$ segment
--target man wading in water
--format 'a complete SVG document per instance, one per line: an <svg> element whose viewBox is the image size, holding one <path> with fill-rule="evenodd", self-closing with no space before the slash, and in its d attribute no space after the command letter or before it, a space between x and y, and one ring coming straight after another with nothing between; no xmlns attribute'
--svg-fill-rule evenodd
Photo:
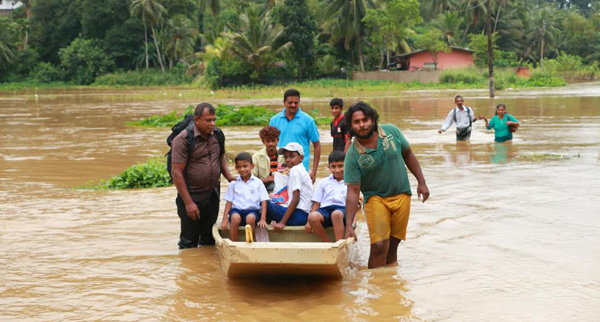
<svg viewBox="0 0 600 322"><path fill-rule="evenodd" d="M216 118L215 109L210 103L201 103L195 108L193 133L194 139L193 151L188 151L188 130L183 131L172 141L172 178L178 192L176 201L177 209L181 222L181 229L179 245L180 249L196 247L200 245L213 245L215 241L212 235L212 227L216 221L218 216L220 197L220 180L221 172L229 182L235 179L229 171L224 151L220 146L219 140L214 132L218 130L215 126Z"/></svg>
<svg viewBox="0 0 600 322"><path fill-rule="evenodd" d="M456 123L456 141L468 141L470 140L472 124L477 120L474 116L473 110L469 107L463 105L464 101L463 97L458 94L455 98L456 107L450 111L442 127L437 133L441 133L444 132L450 128L453 123Z"/></svg>
<svg viewBox="0 0 600 322"><path fill-rule="evenodd" d="M344 171L344 181L348 186L346 202L346 209L347 213L345 238L356 237L352 224L354 220L358 204L359 192L364 194L366 215L371 245L368 267L373 268L396 262L397 258L397 248L401 240L405 240L410 210L411 191L407 173L406 166L411 171L418 181L417 192L420 199L424 202L429 198L429 191L419 164L407 141L398 128L392 124L385 124L378 127L378 112L363 102L358 102L349 108L345 115L345 119L352 132L356 137L349 149L346 156Z"/></svg>

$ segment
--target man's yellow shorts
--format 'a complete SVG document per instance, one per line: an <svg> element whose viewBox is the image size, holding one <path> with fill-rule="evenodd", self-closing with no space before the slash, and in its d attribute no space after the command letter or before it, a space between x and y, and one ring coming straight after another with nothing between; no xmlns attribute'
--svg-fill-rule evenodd
<svg viewBox="0 0 600 322"><path fill-rule="evenodd" d="M405 240L409 218L411 196L407 194L400 194L387 197L371 196L365 205L365 209L371 244L373 244L388 239L392 236L398 239Z"/></svg>

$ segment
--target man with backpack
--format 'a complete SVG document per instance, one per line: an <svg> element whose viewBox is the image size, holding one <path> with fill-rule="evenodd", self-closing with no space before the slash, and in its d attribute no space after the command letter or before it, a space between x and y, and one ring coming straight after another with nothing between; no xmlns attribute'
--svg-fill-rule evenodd
<svg viewBox="0 0 600 322"><path fill-rule="evenodd" d="M453 123L456 123L456 141L466 141L470 140L472 125L477 119L474 116L473 110L469 107L464 105L464 100L462 96L458 95L455 98L456 107L450 111L442 127L437 133L441 133L444 132L450 128Z"/></svg>
<svg viewBox="0 0 600 322"><path fill-rule="evenodd" d="M216 221L218 216L220 197L220 179L221 173L229 182L235 179L229 171L224 148L225 138L223 132L215 126L216 118L215 109L210 103L200 103L195 109L193 120L189 117L173 127L171 136L176 136L172 141L171 157L172 161L171 176L178 193L176 201L177 208L181 223L181 229L179 245L180 249L196 247L200 245L213 245L215 241L212 235L212 227Z"/></svg>

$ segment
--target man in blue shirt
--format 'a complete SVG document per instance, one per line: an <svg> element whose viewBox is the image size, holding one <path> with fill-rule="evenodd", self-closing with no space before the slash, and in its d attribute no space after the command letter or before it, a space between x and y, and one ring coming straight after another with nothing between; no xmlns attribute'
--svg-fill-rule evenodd
<svg viewBox="0 0 600 322"><path fill-rule="evenodd" d="M301 110L299 106L300 102L300 93L294 89L290 89L285 92L283 101L284 105L284 110L271 118L269 125L275 127L281 131L279 139L279 145L284 146L291 142L298 142L303 148L305 152L305 157L302 163L308 172L309 170L310 148L309 142L312 142L314 149L314 155L313 170L309 173L314 184L320 158L321 151L321 147L319 139L319 133L315 122L313 118Z"/></svg>

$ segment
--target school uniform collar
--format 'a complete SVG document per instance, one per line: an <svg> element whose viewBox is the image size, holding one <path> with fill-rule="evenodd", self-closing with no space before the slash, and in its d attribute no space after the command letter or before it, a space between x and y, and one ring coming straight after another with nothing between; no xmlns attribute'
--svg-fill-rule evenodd
<svg viewBox="0 0 600 322"><path fill-rule="evenodd" d="M356 149L359 153L360 154L364 154L366 153L366 149L363 145L358 142L358 139L353 139L354 143L353 143ZM378 133L379 138L380 138L383 140L385 140L387 136L387 135L382 127L378 125L377 131ZM393 142L390 143L394 146L394 150L395 148L395 143Z"/></svg>
<svg viewBox="0 0 600 322"><path fill-rule="evenodd" d="M338 183L343 184L344 182L343 178L341 181L337 181L332 173L331 175L330 173L330 177L329 175L328 180L330 180L336 183Z"/></svg>
<svg viewBox="0 0 600 322"><path fill-rule="evenodd" d="M255 179L257 178L252 174L251 173L250 180L249 178L248 182L244 182L241 176L241 175L237 177L236 181L243 182L244 184L248 184Z"/></svg>

